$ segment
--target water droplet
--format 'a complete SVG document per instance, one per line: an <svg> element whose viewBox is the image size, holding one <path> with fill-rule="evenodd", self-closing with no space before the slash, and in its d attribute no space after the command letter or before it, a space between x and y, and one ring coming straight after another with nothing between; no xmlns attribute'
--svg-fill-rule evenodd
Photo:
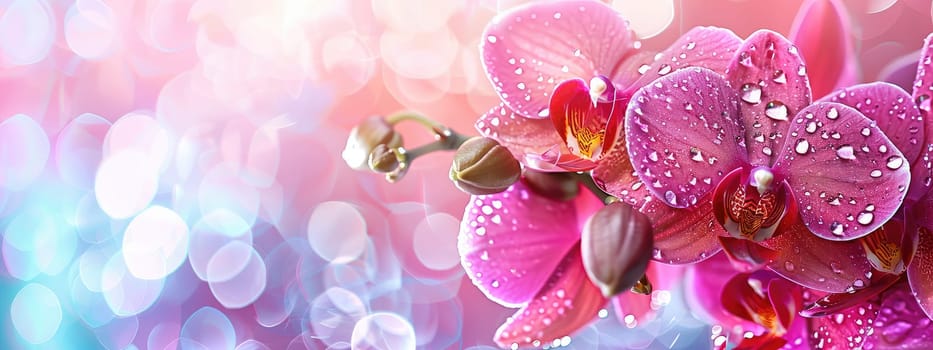
<svg viewBox="0 0 933 350"><path fill-rule="evenodd" d="M772 78L775 83L783 84L787 82L786 77L784 71L779 69L775 71Z"/></svg>
<svg viewBox="0 0 933 350"><path fill-rule="evenodd" d="M810 145L808 141L805 139L799 139L796 144L795 149L795 151L799 154L803 155L808 153L810 149Z"/></svg>
<svg viewBox="0 0 933 350"><path fill-rule="evenodd" d="M917 106L922 110L928 112L932 111L931 110L931 100L930 95L924 94L917 96L916 102Z"/></svg>
<svg viewBox="0 0 933 350"><path fill-rule="evenodd" d="M873 213L869 212L862 212L858 215L857 219L858 223L862 225L867 225L871 224L874 218L874 217Z"/></svg>
<svg viewBox="0 0 933 350"><path fill-rule="evenodd" d="M887 161L886 165L889 169L894 170L899 169L903 164L903 158L899 156L892 156L887 159Z"/></svg>
<svg viewBox="0 0 933 350"><path fill-rule="evenodd" d="M802 65L798 68L797 74L799 75L797 76L806 76L806 67Z"/></svg>
<svg viewBox="0 0 933 350"><path fill-rule="evenodd" d="M788 111L786 106L782 102L778 101L770 101L766 106L765 113L768 117L772 119L784 121L788 120Z"/></svg>
<svg viewBox="0 0 933 350"><path fill-rule="evenodd" d="M843 272L839 263L835 262L831 262L830 265L831 268L833 272L837 274L841 274Z"/></svg>
<svg viewBox="0 0 933 350"><path fill-rule="evenodd" d="M761 88L755 84L747 83L741 86L742 100L748 103L755 104L760 103L761 99Z"/></svg>
<svg viewBox="0 0 933 350"><path fill-rule="evenodd" d="M563 67L562 65L561 71L565 73L569 72L569 67L565 65Z"/></svg>
<svg viewBox="0 0 933 350"><path fill-rule="evenodd" d="M878 178L882 176L882 171L878 169L875 169L871 171L869 175L873 178Z"/></svg>
<svg viewBox="0 0 933 350"><path fill-rule="evenodd" d="M660 75L664 75L668 74L672 71L672 67L670 65L666 64L662 64L659 68L658 73Z"/></svg>
<svg viewBox="0 0 933 350"><path fill-rule="evenodd" d="M812 134L813 133L818 129L818 126L816 122L814 121L810 121L807 125L805 129L805 131Z"/></svg>
<svg viewBox="0 0 933 350"><path fill-rule="evenodd" d="M578 57L582 56L581 55L581 50L579 49L575 49L573 52L573 56Z"/></svg>
<svg viewBox="0 0 933 350"><path fill-rule="evenodd" d="M488 37L487 35L487 41L490 43L496 43L497 41L497 37L493 35L489 35Z"/></svg>
<svg viewBox="0 0 933 350"><path fill-rule="evenodd" d="M638 69L638 73L644 75L649 69L650 71L651 66L647 64L642 64Z"/></svg>
<svg viewBox="0 0 933 350"><path fill-rule="evenodd" d="M553 18L555 19L559 19L561 18L561 14L560 12L556 12L555 14L554 12Z"/></svg>
<svg viewBox="0 0 933 350"><path fill-rule="evenodd" d="M830 108L830 109L827 114L827 118L833 120L837 119L839 115L839 114L838 110L834 107Z"/></svg>
<svg viewBox="0 0 933 350"><path fill-rule="evenodd" d="M850 145L843 145L838 148L837 147L836 153L839 158L844 159L851 160L855 160L856 158L854 152L854 148Z"/></svg>
<svg viewBox="0 0 933 350"><path fill-rule="evenodd" d="M833 235L838 236L843 236L844 230L844 228L842 224L838 222L835 221L831 223L830 228L831 231Z"/></svg>
<svg viewBox="0 0 933 350"><path fill-rule="evenodd" d="M543 108L538 112L538 116L542 118L545 118L549 116L549 108L545 108L547 107Z"/></svg>
<svg viewBox="0 0 933 350"><path fill-rule="evenodd" d="M514 73L517 75L521 75L523 72L523 68L521 67L519 67L515 69Z"/></svg>
<svg viewBox="0 0 933 350"><path fill-rule="evenodd" d="M498 280L494 280L491 282L491 286L494 288L498 288L500 285L499 281Z"/></svg>
<svg viewBox="0 0 933 350"><path fill-rule="evenodd" d="M785 261L784 266L787 271L793 271L795 267L793 263L790 261Z"/></svg>
<svg viewBox="0 0 933 350"><path fill-rule="evenodd" d="M866 127L862 129L861 132L862 135L867 137L871 135L871 131L869 127Z"/></svg>
<svg viewBox="0 0 933 350"><path fill-rule="evenodd" d="M692 42L687 43L686 48L687 50L691 50L695 48L696 44L697 43L690 41Z"/></svg>
<svg viewBox="0 0 933 350"><path fill-rule="evenodd" d="M677 205L677 198L674 192L669 190L667 191L666 191L664 196L666 201L670 204L673 205Z"/></svg>
<svg viewBox="0 0 933 350"><path fill-rule="evenodd" d="M655 151L651 151L648 155L648 159L652 161L652 162L656 162L659 160L658 153Z"/></svg>

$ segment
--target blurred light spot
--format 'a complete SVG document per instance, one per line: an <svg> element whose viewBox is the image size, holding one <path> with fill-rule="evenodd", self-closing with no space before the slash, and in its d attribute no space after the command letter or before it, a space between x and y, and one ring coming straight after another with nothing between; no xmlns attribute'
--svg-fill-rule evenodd
<svg viewBox="0 0 933 350"><path fill-rule="evenodd" d="M237 346L235 350L271 350L271 348L263 343L257 340L253 339L249 339L241 343Z"/></svg>
<svg viewBox="0 0 933 350"><path fill-rule="evenodd" d="M11 319L14 327L21 337L29 343L34 344L41 344L47 342L57 333L62 320L62 309L58 298L54 292L44 285L31 283L21 289L14 298L10 307Z"/></svg>
<svg viewBox="0 0 933 350"><path fill-rule="evenodd" d="M426 267L437 270L445 270L458 266L460 262L457 247L457 237L460 227L460 221L447 213L437 213L429 215L422 220L415 229L413 240L415 254Z"/></svg>
<svg viewBox="0 0 933 350"><path fill-rule="evenodd" d="M70 121L58 135L55 146L55 159L60 177L68 184L84 189L90 189L93 185L95 172L100 163L102 156L103 141L111 125L109 121L95 114L85 113Z"/></svg>
<svg viewBox="0 0 933 350"><path fill-rule="evenodd" d="M355 207L345 202L330 201L319 204L312 213L309 219L307 230L308 240L313 250L323 258L334 263L349 263L361 255L365 248L367 240L367 228L366 221Z"/></svg>
<svg viewBox="0 0 933 350"><path fill-rule="evenodd" d="M210 281L212 277L208 275L210 261L224 246L233 241L238 241L249 247L252 243L252 235L250 231L250 226L234 213L226 210L217 210L202 217L191 229L188 256L192 269L200 280ZM226 267L227 271L214 271L215 278L228 279L244 268L248 262L249 252L239 252L243 254L231 258L234 265ZM238 252L236 249L226 253L227 255Z"/></svg>
<svg viewBox="0 0 933 350"><path fill-rule="evenodd" d="M148 162L150 167L160 172L164 171L170 160L171 150L168 132L152 117L146 114L134 112L125 115L115 122L110 129L104 141L104 157L131 150L139 152L143 157L143 161Z"/></svg>
<svg viewBox="0 0 933 350"><path fill-rule="evenodd" d="M197 23L191 20L189 14L195 0L159 0L150 6L148 13L148 30L152 43L156 48L166 52L176 52L193 46L197 33Z"/></svg>
<svg viewBox="0 0 933 350"><path fill-rule="evenodd" d="M146 341L146 349L172 349L169 345L177 340L181 330L181 326L178 322L168 321L164 321L152 327L152 328Z"/></svg>
<svg viewBox="0 0 933 350"><path fill-rule="evenodd" d="M616 9L629 21L630 29L634 31L638 38L644 39L652 37L661 33L672 23L674 16L674 4L673 0L663 0L648 2L637 0L614 0L612 6Z"/></svg>
<svg viewBox="0 0 933 350"><path fill-rule="evenodd" d="M113 10L105 3L99 0L81 0L79 4L72 5L66 15L64 33L67 46L80 57L91 60L105 58L112 53L116 36L116 25Z"/></svg>
<svg viewBox="0 0 933 350"><path fill-rule="evenodd" d="M112 321L94 330L98 340L101 344L103 348L116 350L117 349L124 349L131 345L139 332L140 325L139 319L134 315L129 317L122 317L113 319Z"/></svg>
<svg viewBox="0 0 933 350"><path fill-rule="evenodd" d="M233 325L227 316L220 311L212 307L202 307L196 311L187 319L182 327L180 343L182 339L192 341L202 346L207 349L235 349L237 336ZM181 349L197 348L183 345Z"/></svg>
<svg viewBox="0 0 933 350"><path fill-rule="evenodd" d="M147 207L153 199L158 189L158 171L153 167L146 154L133 150L128 150L116 153L105 158L98 169L95 180L95 193L97 202L102 210L111 217L117 219L124 219L134 215Z"/></svg>
<svg viewBox="0 0 933 350"><path fill-rule="evenodd" d="M3 235L3 241L2 254L5 265L11 276L25 280L33 279L39 273L53 276L59 274L71 263L77 244L74 232L63 228L58 220L44 209L23 210L10 221Z"/></svg>
<svg viewBox="0 0 933 350"><path fill-rule="evenodd" d="M231 309L241 308L252 304L265 290L267 282L267 272L265 262L253 247L239 241L232 241L224 246L215 254L211 258L208 264L207 274L210 290L218 301L225 307ZM224 275L230 275L226 278L215 278ZM243 265L243 268L236 269L237 265ZM237 262L231 259L240 259ZM232 270L240 270L232 273Z"/></svg>
<svg viewBox="0 0 933 350"><path fill-rule="evenodd" d="M886 10L893 6L898 0L869 0L868 6L866 12L870 14L878 13Z"/></svg>
<svg viewBox="0 0 933 350"><path fill-rule="evenodd" d="M44 130L31 118L22 114L17 114L0 123L0 188L5 188L16 191L24 189L34 182L42 172L49 156L50 148L49 140ZM3 18L8 17L11 13L9 8ZM0 39L0 45L9 43ZM13 6L23 1L17 1ZM23 37L21 32L18 37Z"/></svg>
<svg viewBox="0 0 933 350"><path fill-rule="evenodd" d="M128 273L122 251L112 256L104 267L101 279L101 287L106 303L114 314L121 317L134 316L146 310L153 305L160 295L164 284L164 279L146 280L140 279Z"/></svg>
<svg viewBox="0 0 933 350"><path fill-rule="evenodd" d="M380 49L381 55L386 65L400 76L417 79L429 79L447 73L459 53L460 46L458 41L451 31L446 29L428 33L405 33L389 31L382 34L380 38Z"/></svg>
<svg viewBox="0 0 933 350"><path fill-rule="evenodd" d="M316 297L311 303L309 316L314 336L327 344L332 345L342 341L345 342L350 340L355 324L366 315L366 307L362 300L355 294L345 289L338 287L332 287Z"/></svg>
<svg viewBox="0 0 933 350"><path fill-rule="evenodd" d="M123 241L123 254L128 271L140 279L151 280L164 278L177 269L185 259L188 248L188 227L181 217L170 209L159 206L153 206L142 212L131 221L124 232Z"/></svg>
<svg viewBox="0 0 933 350"><path fill-rule="evenodd" d="M430 32L445 28L450 17L462 11L467 2L461 0L437 1L411 0L379 0L372 2L373 12L377 18L393 30L408 32ZM417 19L413 18L412 14L417 14Z"/></svg>
<svg viewBox="0 0 933 350"><path fill-rule="evenodd" d="M203 178L198 189L198 201L202 215L205 215L205 220L216 229L226 231L229 224L239 225L244 222L247 226L251 226L256 220L260 204L260 194L258 190L245 182L238 176L236 171L226 163L222 163L213 167ZM235 213L239 219L231 223L216 220L208 214L219 210ZM233 227L232 230L239 231L240 227Z"/></svg>
<svg viewBox="0 0 933 350"><path fill-rule="evenodd" d="M92 328L101 327L114 319L114 315L110 310L105 301L102 294L89 290L79 279L75 279L71 285L71 312L75 313L85 323Z"/></svg>
<svg viewBox="0 0 933 350"><path fill-rule="evenodd" d="M17 65L27 65L41 61L47 56L54 40L54 29L53 18L49 8L45 1L35 0L15 0L8 5L0 18L0 52L10 62Z"/></svg>
<svg viewBox="0 0 933 350"><path fill-rule="evenodd" d="M102 274L107 263L114 253L100 245L96 245L89 248L82 253L77 262L78 268L79 279L87 290L94 292L102 292Z"/></svg>
<svg viewBox="0 0 933 350"><path fill-rule="evenodd" d="M77 233L81 240L90 244L97 244L113 238L110 218L103 212L98 204L94 193L88 192L78 201L74 210L70 223Z"/></svg>
<svg viewBox="0 0 933 350"><path fill-rule="evenodd" d="M351 348L356 349L401 350L416 348L416 342L414 330L411 324L406 320L400 316L392 313L378 312L367 316L358 321L354 327L351 339Z"/></svg>
<svg viewBox="0 0 933 350"><path fill-rule="evenodd" d="M372 79L376 70L376 57L371 48L357 35L353 33L344 33L332 37L326 40L321 49L323 67L328 76L334 77L333 84L337 92L346 95L350 95L358 91Z"/></svg>

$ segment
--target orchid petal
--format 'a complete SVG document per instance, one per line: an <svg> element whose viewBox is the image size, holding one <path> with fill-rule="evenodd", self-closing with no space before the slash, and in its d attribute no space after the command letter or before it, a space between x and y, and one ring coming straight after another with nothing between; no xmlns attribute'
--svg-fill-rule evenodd
<svg viewBox="0 0 933 350"><path fill-rule="evenodd" d="M821 99L820 101L841 103L854 108L873 121L902 153L908 161L913 162L921 152L924 135L924 123L918 110L910 95L902 89L892 84L883 82L873 82L875 83L862 84L843 89Z"/></svg>
<svg viewBox="0 0 933 350"><path fill-rule="evenodd" d="M754 271L759 269L769 262L774 260L778 256L779 252L764 247L753 241L741 238L725 237L719 237L720 244L724 253L726 254L736 269L746 272Z"/></svg>
<svg viewBox="0 0 933 350"><path fill-rule="evenodd" d="M928 226L924 227L918 227L919 242L914 256L907 268L907 275L910 286L914 293L918 303L926 315L933 318L933 234ZM918 212L929 215L929 210L918 210ZM929 207L931 201L920 203Z"/></svg>
<svg viewBox="0 0 933 350"><path fill-rule="evenodd" d="M472 197L466 208L459 237L458 248L463 265L474 284L492 300L505 306L515 306L528 302L538 293L560 261L554 256L562 256L575 247L580 238L574 203L554 201L534 193L520 180L503 193Z"/></svg>
<svg viewBox="0 0 933 350"><path fill-rule="evenodd" d="M721 74L725 73L736 51L742 45L742 40L729 29L714 27L695 27L685 33L667 49L654 56L653 62L641 64L634 69L643 75L634 83L632 90L648 84L660 77L682 68L691 67L701 67L709 69Z"/></svg>
<svg viewBox="0 0 933 350"><path fill-rule="evenodd" d="M641 207L651 198L652 194L638 177L629 158L624 137L618 137L613 145L608 152L592 171L592 176L598 187L607 193L618 198L624 202L636 207Z"/></svg>
<svg viewBox="0 0 933 350"><path fill-rule="evenodd" d="M917 307L916 302L907 288L901 287L894 287L883 296L879 310L873 323L874 329L873 336L869 338L865 345L865 349L933 349L933 322Z"/></svg>
<svg viewBox="0 0 933 350"><path fill-rule="evenodd" d="M879 74L879 80L891 83L900 87L906 91L912 91L914 80L917 74L918 58L922 53L918 50L895 59L881 70Z"/></svg>
<svg viewBox="0 0 933 350"><path fill-rule="evenodd" d="M933 33L925 38L918 64L913 87L913 97L923 115L924 119L928 119L931 115L931 106L933 94Z"/></svg>
<svg viewBox="0 0 933 350"><path fill-rule="evenodd" d="M627 112L625 129L630 158L639 177L656 197L672 207L683 208L696 205L699 198L711 192L724 174L744 164L745 149L741 137L744 133L739 120L733 118L737 113L739 103L735 92L719 74L704 68L687 68L661 78L634 93ZM677 101L675 106L671 101Z"/></svg>
<svg viewBox="0 0 933 350"><path fill-rule="evenodd" d="M700 319L709 323L721 325L727 332L737 327L750 331L757 332L762 330L761 326L753 322L741 318L726 311L722 306L720 300L725 284L738 274L724 254L720 254L697 264L688 266L685 276L684 284L690 289L692 293L685 293L686 300L692 313Z"/></svg>
<svg viewBox="0 0 933 350"><path fill-rule="evenodd" d="M563 258L554 273L533 300L519 310L504 324L497 330L494 341L503 348L507 348L515 344L521 347L549 344L552 340L571 335L595 319L598 313L605 305L607 301L602 295L599 289L587 279L582 262L579 245L575 245L573 249Z"/></svg>
<svg viewBox="0 0 933 350"><path fill-rule="evenodd" d="M486 29L480 49L485 70L502 100L520 115L530 118L546 118L550 95L558 83L571 78L579 77L590 78L601 74L610 75L618 63L635 52L633 35L621 14L604 4L594 1L575 1L538 3L517 8L494 19Z"/></svg>
<svg viewBox="0 0 933 350"><path fill-rule="evenodd" d="M861 349L867 339L871 338L874 320L878 313L879 308L876 299L844 311L827 316L807 319L810 329L809 344L816 349L834 349L838 348Z"/></svg>
<svg viewBox="0 0 933 350"><path fill-rule="evenodd" d="M778 319L784 330L789 330L792 323L803 306L802 291L800 287L784 279L777 278L771 280L768 285L768 297Z"/></svg>
<svg viewBox="0 0 933 350"><path fill-rule="evenodd" d="M510 150L515 157L528 167L543 171L564 171L556 165L560 153L569 154L563 142L555 130L550 120L544 119L529 119L516 114L504 104L500 104L485 114L474 125L481 135L492 138Z"/></svg>
<svg viewBox="0 0 933 350"><path fill-rule="evenodd" d="M801 218L813 234L829 240L850 240L864 236L876 229L890 219L902 203L909 183L910 175L909 166L903 155L874 123L852 107L830 102L818 102L800 111L791 123L786 141L773 168L777 172L784 175L797 200Z"/></svg>
<svg viewBox="0 0 933 350"><path fill-rule="evenodd" d="M782 335L786 330L781 322L774 307L771 303L768 295L770 282L780 278L764 269L753 273L741 273L736 275L724 285L720 299L722 306L730 313L740 318L763 326L776 335Z"/></svg>
<svg viewBox="0 0 933 350"><path fill-rule="evenodd" d="M809 69L809 76L814 96L823 96L840 87L851 85L856 82L856 56L854 51L848 15L843 4L837 0L809 0L802 4L791 30L790 39L796 44Z"/></svg>
<svg viewBox="0 0 933 350"><path fill-rule="evenodd" d="M598 161L619 136L621 123L624 117L624 110L627 100L621 99L615 100L615 88L603 85L604 89L611 89L610 95L613 101L596 101L592 99L590 87L582 79L570 79L556 86L550 101L550 109L551 119L560 136L574 155L583 158ZM603 84L612 83L602 80L597 80Z"/></svg>
<svg viewBox="0 0 933 350"><path fill-rule="evenodd" d="M803 62L795 46L780 34L765 30L761 30L752 34L738 51L728 70L727 78L733 87L738 90L742 101L739 105L745 128L745 134L750 164L757 166L766 166L772 164L783 141L784 131L788 128L788 119L812 102L809 82Z"/></svg>
<svg viewBox="0 0 933 350"><path fill-rule="evenodd" d="M654 235L654 249L653 260L669 264L687 264L699 262L715 255L721 248L717 237L727 234L716 221L713 215L711 202L705 198L695 207L680 209L672 208L656 200L648 202L639 210L650 218Z"/></svg>
<svg viewBox="0 0 933 350"><path fill-rule="evenodd" d="M867 286L870 267L863 249L857 241L842 242L825 240L812 234L799 219L782 225L778 230L782 233L760 244L779 253L767 264L773 271L794 282L808 288L835 293L846 292Z"/></svg>
<svg viewBox="0 0 933 350"><path fill-rule="evenodd" d="M841 312L852 307L862 304L868 300L876 297L882 292L886 290L900 280L900 275L896 275L884 273L877 273L872 276L871 282L868 287L858 290L853 293L835 293L826 295L809 305L799 314L807 318L828 316L832 314Z"/></svg>

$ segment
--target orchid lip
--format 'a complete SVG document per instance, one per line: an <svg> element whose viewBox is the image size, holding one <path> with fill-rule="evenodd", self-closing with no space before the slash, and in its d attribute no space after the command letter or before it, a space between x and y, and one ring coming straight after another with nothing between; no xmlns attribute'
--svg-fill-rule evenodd
<svg viewBox="0 0 933 350"><path fill-rule="evenodd" d="M792 210L787 210L793 207L793 195L788 186L783 180L777 181L775 175L770 168L760 166L749 170L738 168L724 177L714 191L714 211L717 220L732 237L747 239L757 242L764 241L779 233L777 229L779 225Z"/></svg>

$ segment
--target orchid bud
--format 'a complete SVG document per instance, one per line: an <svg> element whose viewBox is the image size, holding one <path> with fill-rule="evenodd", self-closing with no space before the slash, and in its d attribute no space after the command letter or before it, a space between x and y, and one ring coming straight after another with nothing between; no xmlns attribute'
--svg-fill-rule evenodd
<svg viewBox="0 0 933 350"><path fill-rule="evenodd" d="M584 266L591 281L598 286L607 298L630 289L644 276L652 253L653 243L653 233L649 219L632 207L621 202L614 202L601 209L586 222L583 230L581 248Z"/></svg>
<svg viewBox="0 0 933 350"><path fill-rule="evenodd" d="M381 173L389 173L399 168L400 160L399 154L395 148L390 148L384 144L378 144L369 156L369 166L371 170Z"/></svg>
<svg viewBox="0 0 933 350"><path fill-rule="evenodd" d="M526 169L522 180L526 184L537 194L559 201L567 201L576 197L580 191L579 182L574 174L563 172L559 173L543 172Z"/></svg>
<svg viewBox="0 0 933 350"><path fill-rule="evenodd" d="M370 155L377 145L384 145L388 148L395 148L402 145L402 138L384 118L377 116L373 116L364 120L352 130L348 138L347 143L342 155L346 163L351 167L358 170L367 169Z"/></svg>
<svg viewBox="0 0 933 350"><path fill-rule="evenodd" d="M456 152L449 174L450 178L458 188L467 193L475 195L484 195L502 192L518 180L521 174L521 166L508 149L502 146L496 141L490 138L476 137L465 141Z"/></svg>

